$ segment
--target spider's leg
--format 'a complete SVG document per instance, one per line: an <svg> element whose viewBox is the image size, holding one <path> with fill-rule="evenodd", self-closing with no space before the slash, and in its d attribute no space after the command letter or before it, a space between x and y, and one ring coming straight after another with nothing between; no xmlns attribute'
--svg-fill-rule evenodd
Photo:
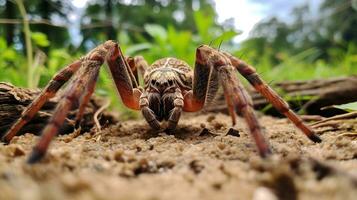
<svg viewBox="0 0 357 200"><path fill-rule="evenodd" d="M226 99L228 103L230 114L235 112L234 107L237 107L242 113L246 121L257 146L260 155L264 157L268 155L270 152L269 146L264 137L252 105L252 100L238 80L235 74L235 70L228 58L227 58L222 54L214 49L210 48L206 49L207 46L202 46L197 49L196 54L194 81L193 90L187 93L184 97L184 109L188 110L187 107L191 110L193 108L197 108L204 105L210 85L218 85L214 82L220 82L223 87ZM214 78L213 73L218 73L218 79ZM232 118L234 124L235 114Z"/></svg>
<svg viewBox="0 0 357 200"><path fill-rule="evenodd" d="M233 103L231 98L230 97L229 92L228 94L225 90L224 94L226 101L228 109L228 111L232 119L232 125L234 126L236 123L236 115L234 107L234 103Z"/></svg>
<svg viewBox="0 0 357 200"><path fill-rule="evenodd" d="M134 57L135 63L137 67L138 72L141 77L144 77L145 72L149 66L148 62L143 58L145 57L140 56L136 56Z"/></svg>
<svg viewBox="0 0 357 200"><path fill-rule="evenodd" d="M310 127L303 123L302 119L290 109L288 103L281 98L275 91L264 82L256 72L255 68L249 65L235 57L227 53L224 53L230 60L239 72L241 74L249 81L251 85L267 99L279 112L283 114L295 124L308 138L314 142L322 142L319 136L315 134L315 133Z"/></svg>
<svg viewBox="0 0 357 200"><path fill-rule="evenodd" d="M142 79L144 76L144 74L149 65L148 64L146 60L141 56L137 56L133 57L126 57L125 59L129 65L132 73L136 80L136 83L140 85L139 81L139 77L140 75Z"/></svg>
<svg viewBox="0 0 357 200"><path fill-rule="evenodd" d="M40 160L44 156L53 137L56 136L67 115L71 109L78 107L78 106L86 95L86 89L93 83L90 81L96 80L99 72L100 66L102 65L103 61L85 58L82 63L81 67L78 71L75 76L66 88L52 116L43 131L40 140L34 148L28 160L28 163L34 163Z"/></svg>
<svg viewBox="0 0 357 200"><path fill-rule="evenodd" d="M90 100L91 97L95 89L95 87L97 80L98 76L91 76L89 82L89 83L86 89L85 90L85 95L84 95L79 107L78 112L77 112L75 120L76 124L75 126L76 128L79 127L81 120L81 119L83 116L86 106Z"/></svg>
<svg viewBox="0 0 357 200"><path fill-rule="evenodd" d="M12 126L4 136L3 135L2 141L9 143L11 140L23 126L33 118L37 112L49 99L53 97L63 84L67 82L72 75L76 72L81 65L81 61L77 61L73 63L64 68L59 72L55 75L49 83L37 98L22 112L21 116Z"/></svg>
<svg viewBox="0 0 357 200"><path fill-rule="evenodd" d="M109 67L117 89L123 102L126 107L136 110L140 110L139 100L142 93L141 88L139 88L137 83L128 63L127 63L118 44L112 41L108 41L103 45L108 51L108 55L106 58Z"/></svg>
<svg viewBox="0 0 357 200"><path fill-rule="evenodd" d="M270 149L268 144L265 139L262 133L263 133L260 126L254 111L252 99L251 98L243 86L239 81L236 75L236 72L233 66L229 65L225 66L221 66L219 70L221 84L226 95L226 99L229 99L233 104L242 114L246 121L248 126L257 146L259 152L262 157L266 157L270 153ZM232 109L232 105L229 109ZM233 111L230 112L234 113Z"/></svg>

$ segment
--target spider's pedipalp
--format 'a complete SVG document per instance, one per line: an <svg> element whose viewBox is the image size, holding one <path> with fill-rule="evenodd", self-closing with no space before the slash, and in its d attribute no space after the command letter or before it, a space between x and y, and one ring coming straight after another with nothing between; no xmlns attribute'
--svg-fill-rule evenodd
<svg viewBox="0 0 357 200"><path fill-rule="evenodd" d="M182 112L182 108L184 103L183 101L183 97L180 89L178 88L177 88L174 94L174 98L173 105L174 103L174 108L171 110L170 115L168 119L168 125L167 130L171 131L175 129L180 118Z"/></svg>
<svg viewBox="0 0 357 200"><path fill-rule="evenodd" d="M62 87L64 83L66 83L79 68L81 65L81 61L77 61L64 68L53 77L52 79L39 95L22 113L20 118L15 122L4 136L3 135L2 141L8 144L11 140L24 125L30 121L46 102L56 94L58 90Z"/></svg>

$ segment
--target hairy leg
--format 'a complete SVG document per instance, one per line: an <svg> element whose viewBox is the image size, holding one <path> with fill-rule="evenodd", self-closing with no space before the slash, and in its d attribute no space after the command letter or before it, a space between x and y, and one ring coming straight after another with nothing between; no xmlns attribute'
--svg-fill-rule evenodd
<svg viewBox="0 0 357 200"><path fill-rule="evenodd" d="M251 98L243 86L239 81L236 75L234 67L230 65L220 67L219 71L220 77L220 81L226 95L226 100L232 102L230 109L234 109L233 105L240 111L246 121L249 128L251 134L257 146L259 153L262 157L265 157L271 153L269 146L262 133L263 133L254 111L252 99ZM231 114L235 115L234 110L233 110Z"/></svg>
<svg viewBox="0 0 357 200"><path fill-rule="evenodd" d="M141 89L138 86L135 80L131 80L135 77L134 76L131 71L129 64L126 61L120 48L118 44L112 41L108 41L103 44L104 48L108 51L108 55L106 56L106 60L110 69L113 78L116 85L118 91L125 106L132 109L136 110L140 109L139 103L139 99L142 93Z"/></svg>
<svg viewBox="0 0 357 200"><path fill-rule="evenodd" d="M85 109L86 106L90 100L91 97L95 89L96 83L98 78L98 74L97 76L91 76L88 84L85 90L85 93L81 102L77 113L76 116L75 120L76 124L75 126L76 128L79 127L81 119L82 119ZM99 74L99 69L98 72Z"/></svg>
<svg viewBox="0 0 357 200"><path fill-rule="evenodd" d="M314 142L321 142L321 140L310 127L303 123L302 119L290 109L288 103L281 98L275 91L264 82L256 72L255 68L249 65L235 57L227 53L223 53L230 59L231 62L236 68L239 72L241 74L252 84L254 88L264 96L279 112L283 114L297 126L308 138Z"/></svg>
<svg viewBox="0 0 357 200"><path fill-rule="evenodd" d="M79 61L75 62L62 70L55 76L44 90L24 112L21 117L13 126L2 140L9 141L25 123L29 121L49 98L53 97L62 85L76 72L71 82L69 83L61 97L61 99L47 125L44 129L41 137L38 143L35 147L28 161L30 163L36 162L44 156L53 137L56 136L66 117L69 111L75 108L80 107L76 117L77 121L82 116L85 107L89 100L92 93L93 93L100 68L104 61L107 61L117 88L124 104L128 107L134 109L139 109L139 98L141 94L140 88L134 88L133 83L136 87L129 65L125 60L117 43L113 41L107 41L91 51Z"/></svg>
<svg viewBox="0 0 357 200"><path fill-rule="evenodd" d="M133 57L127 57L125 58L131 69L132 73L136 80L136 83L140 85L140 84L139 75L143 80L144 74L149 65L148 64L146 60L141 56L137 56Z"/></svg>
<svg viewBox="0 0 357 200"><path fill-rule="evenodd" d="M91 83L92 80L96 80L99 72L100 67L103 62L94 60L87 60L82 62L82 66L74 78L66 89L61 99L48 123L44 129L41 136L40 140L34 148L29 158L28 163L34 163L40 160L44 156L53 137L56 136L66 117L68 113L72 108L77 107L86 95L86 90Z"/></svg>
<svg viewBox="0 0 357 200"><path fill-rule="evenodd" d="M206 46L202 46L197 49L196 54L195 68L194 75L193 90L188 92L184 97L184 110L189 111L196 111L196 109L200 109L204 105L207 98L207 93L212 85L217 85L218 80L223 87L230 114L232 117L232 123L234 124L236 115L234 107L237 107L243 115L247 123L253 138L257 146L259 152L262 157L264 157L270 154L269 146L264 137L252 105L252 100L238 80L235 74L235 70L228 58L219 52L209 47L206 50ZM218 75L218 79L213 78L216 72Z"/></svg>
<svg viewBox="0 0 357 200"><path fill-rule="evenodd" d="M81 65L81 61L77 61L64 68L59 72L55 75L38 97L23 111L20 118L16 121L4 136L3 135L2 141L8 144L11 140L24 125L30 121L46 102L56 94L58 90L62 87L64 83L66 83L79 68Z"/></svg>

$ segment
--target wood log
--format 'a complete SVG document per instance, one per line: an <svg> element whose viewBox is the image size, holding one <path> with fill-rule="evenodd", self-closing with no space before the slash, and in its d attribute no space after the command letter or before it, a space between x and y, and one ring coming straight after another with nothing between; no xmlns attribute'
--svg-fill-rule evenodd
<svg viewBox="0 0 357 200"><path fill-rule="evenodd" d="M20 116L22 112L32 101L41 91L38 89L33 89L19 88L12 85L8 83L0 82L0 136L2 136L9 128ZM46 103L33 119L26 125L22 128L19 134L30 132L30 133L39 134L42 129L46 124L52 112L59 100L59 99L55 97ZM104 104L104 100L93 96L90 101L85 110L83 118L81 122L81 130L86 131L90 130L95 124L93 116L96 111ZM73 121L75 117L76 112L75 110L70 112L66 121L60 133L69 133L73 131L74 127ZM116 121L114 117L110 113L105 111L100 115L99 121L102 125L115 123Z"/></svg>
<svg viewBox="0 0 357 200"><path fill-rule="evenodd" d="M327 117L344 113L344 111L334 108L328 106L342 104L357 101L357 76L350 76L348 77L341 77L337 78L321 79L302 81L289 81L279 82L271 85L290 105L292 109L301 113L306 114L321 115ZM262 95L255 91L252 87L248 87L248 93L252 96L255 109L262 110L266 113L277 116L281 116L277 112ZM223 95L219 95L216 100L213 106L207 109L207 111L214 112L223 112L227 113L224 97Z"/></svg>
<svg viewBox="0 0 357 200"><path fill-rule="evenodd" d="M344 112L337 109L330 108L321 110L322 108L334 105L357 101L357 76L301 81L285 81L271 85L291 106L293 110L303 110L303 114L310 114L326 116L326 117L338 114L342 114ZM21 113L32 101L39 93L39 89L34 90L23 88L19 88L7 83L0 82L0 136L2 136L11 125L20 117ZM35 117L21 130L19 134L30 132L35 134L39 134L49 118L59 99L55 97L45 104ZM94 125L93 115L103 104L103 100L93 96L85 111L81 127L83 132L91 129ZM255 109L263 109L265 113L271 114L277 116L281 116L275 109L270 106L266 99L249 86L248 91L252 97ZM217 98L213 105L206 108L205 112L227 112L226 104L222 93ZM73 131L73 121L76 111L72 111L69 116L60 133L68 133ZM106 111L101 114L100 121L101 125L106 124L112 124L116 122L115 117Z"/></svg>

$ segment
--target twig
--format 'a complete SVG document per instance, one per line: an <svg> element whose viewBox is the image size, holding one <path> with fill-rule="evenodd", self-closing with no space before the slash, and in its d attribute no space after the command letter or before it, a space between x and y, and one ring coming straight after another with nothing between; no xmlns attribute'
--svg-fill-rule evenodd
<svg viewBox="0 0 357 200"><path fill-rule="evenodd" d="M62 24L55 24L50 21L51 20L45 19L41 19L39 20L27 20L27 23L32 24L42 24L50 26L65 28L68 28L69 26L70 25ZM11 19L4 18L0 19L0 24L22 24L24 23L23 20L19 19Z"/></svg>
<svg viewBox="0 0 357 200"><path fill-rule="evenodd" d="M108 107L109 107L110 103L111 103L110 99L108 99L103 106L98 109L95 113L93 117L94 121L96 125L96 127L98 131L101 130L101 126L99 121L98 119L98 115L102 112Z"/></svg>
<svg viewBox="0 0 357 200"><path fill-rule="evenodd" d="M319 124L334 120L346 119L350 118L357 117L357 111L353 112L352 112L340 115L337 115L323 120L310 124L311 126L315 126Z"/></svg>
<svg viewBox="0 0 357 200"><path fill-rule="evenodd" d="M319 115L300 115L301 118L305 121L318 121L323 120L326 118Z"/></svg>

